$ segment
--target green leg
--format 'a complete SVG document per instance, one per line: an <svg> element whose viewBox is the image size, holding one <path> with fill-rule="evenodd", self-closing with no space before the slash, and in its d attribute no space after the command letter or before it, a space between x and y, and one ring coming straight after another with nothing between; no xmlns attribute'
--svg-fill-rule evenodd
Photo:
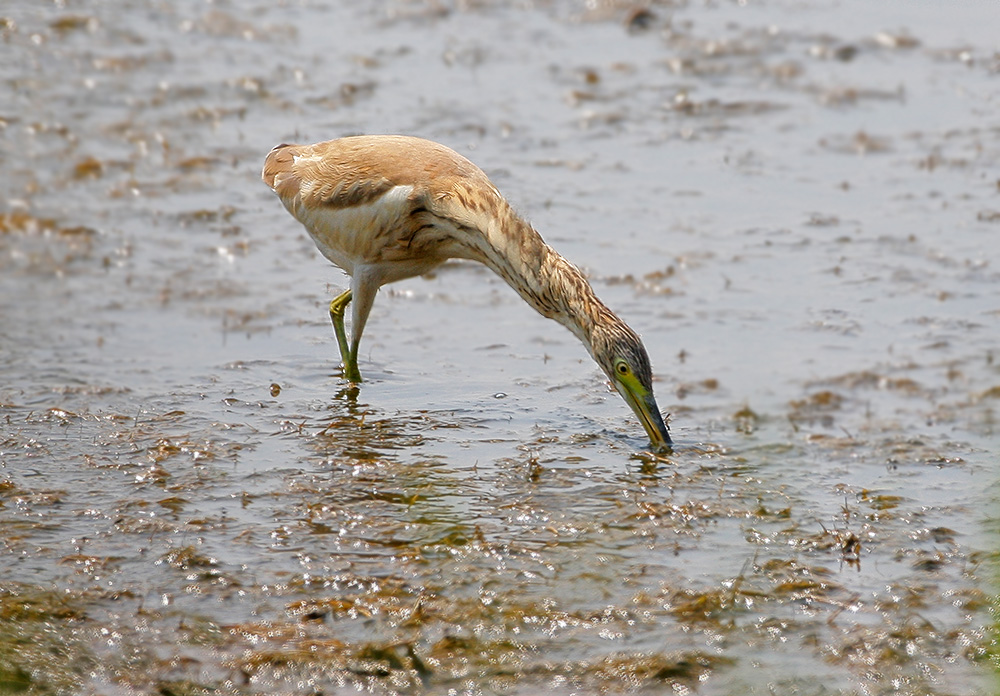
<svg viewBox="0 0 1000 696"><path fill-rule="evenodd" d="M352 353L348 344L344 322L346 309L352 298L351 290L347 290L330 302L330 314L342 359L345 378L352 382L358 383L362 381L357 362L357 356Z"/></svg>

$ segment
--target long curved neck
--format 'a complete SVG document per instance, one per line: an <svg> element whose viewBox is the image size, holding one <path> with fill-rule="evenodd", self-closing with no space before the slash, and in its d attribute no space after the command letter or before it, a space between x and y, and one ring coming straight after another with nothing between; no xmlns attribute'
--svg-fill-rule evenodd
<svg viewBox="0 0 1000 696"><path fill-rule="evenodd" d="M560 255L546 243L530 224L517 215L502 198L498 198L494 208L479 215L474 226L482 235L481 243L477 244L477 258L500 276L530 305L544 316L556 320L577 336L592 354L594 326L620 321L598 298L587 280L579 269Z"/></svg>

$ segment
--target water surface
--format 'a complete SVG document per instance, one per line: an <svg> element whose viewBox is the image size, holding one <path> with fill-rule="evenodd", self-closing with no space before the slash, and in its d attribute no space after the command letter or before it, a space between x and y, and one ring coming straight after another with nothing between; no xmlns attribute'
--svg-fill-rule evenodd
<svg viewBox="0 0 1000 696"><path fill-rule="evenodd" d="M996 7L984 2L955 9L932 4L654 3L642 12L625 3L162 3L10 3L0 13L0 619L0 687L19 693L423 693L978 694L994 690L993 630L1000 276L995 268L1000 201ZM540 317L486 269L461 262L382 290L365 333L360 390L341 380L326 304L346 283L258 179L264 154L279 141L311 142L358 132L415 134L444 142L476 161L553 246L587 271L599 295L644 336L677 446L666 456L647 452L640 427L571 333Z"/></svg>

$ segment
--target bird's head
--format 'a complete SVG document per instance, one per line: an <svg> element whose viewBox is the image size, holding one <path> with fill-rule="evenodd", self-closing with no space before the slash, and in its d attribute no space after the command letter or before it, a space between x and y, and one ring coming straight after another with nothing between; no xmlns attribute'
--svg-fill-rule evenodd
<svg viewBox="0 0 1000 696"><path fill-rule="evenodd" d="M659 448L671 445L671 438L655 401L652 385L652 372L648 355L639 336L619 319L608 329L595 331L592 337L592 355L620 394L636 415L646 432L653 446Z"/></svg>

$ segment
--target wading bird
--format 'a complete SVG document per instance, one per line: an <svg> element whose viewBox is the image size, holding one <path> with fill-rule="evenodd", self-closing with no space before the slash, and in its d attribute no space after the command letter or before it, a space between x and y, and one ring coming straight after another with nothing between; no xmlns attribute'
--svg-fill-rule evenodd
<svg viewBox="0 0 1000 696"><path fill-rule="evenodd" d="M274 148L265 160L262 177L292 215L303 224L323 255L351 276L350 288L331 301L330 314L343 362L345 379L361 382L357 361L361 336L378 289L385 284L426 273L450 258L478 260L498 274L530 305L544 316L558 321L578 337L639 419L654 447L670 445L670 436L654 399L650 361L639 336L599 300L582 273L543 241L539 234L515 212L483 172L469 160L441 144L410 136L351 136L311 145L282 144ZM344 324L345 310L353 300L350 342Z"/></svg>

